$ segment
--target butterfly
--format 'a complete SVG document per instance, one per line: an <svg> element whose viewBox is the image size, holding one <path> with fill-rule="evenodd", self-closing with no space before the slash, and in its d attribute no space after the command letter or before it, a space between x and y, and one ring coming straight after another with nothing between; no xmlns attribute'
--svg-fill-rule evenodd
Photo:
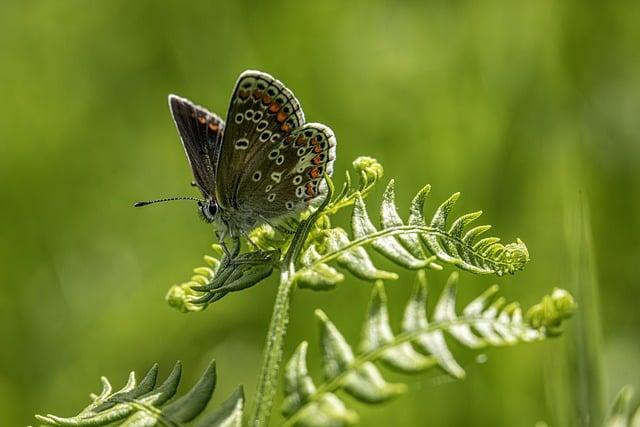
<svg viewBox="0 0 640 427"><path fill-rule="evenodd" d="M332 129L320 123L305 123L305 118L299 102L291 91L282 83L264 72L248 70L239 76L232 94L225 123L220 117L184 98L173 94L168 97L170 109L194 177L194 183L202 193L203 200L198 200L198 207L201 217L208 223L217 223L221 243L228 236L234 239L265 223L272 224L298 215L327 194L324 176L331 176L335 159L336 139ZM150 202L139 202L138 207Z"/></svg>

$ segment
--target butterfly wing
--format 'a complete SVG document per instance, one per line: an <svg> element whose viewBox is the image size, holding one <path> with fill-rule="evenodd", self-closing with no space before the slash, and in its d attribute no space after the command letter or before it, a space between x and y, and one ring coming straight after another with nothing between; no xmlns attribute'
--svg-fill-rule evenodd
<svg viewBox="0 0 640 427"><path fill-rule="evenodd" d="M224 121L214 114L184 98L174 95L169 95L169 106L186 154L192 170L195 181L205 197L215 198L215 167L223 135L225 125Z"/></svg>
<svg viewBox="0 0 640 427"><path fill-rule="evenodd" d="M272 147L279 144L281 140L291 135L293 131L304 124L304 115L299 103L291 91L280 82L268 74L257 71L245 71L240 76L233 91L227 117L227 123L220 151L218 173L216 179L217 199L219 204L224 207L237 209L242 206L237 198L246 194L238 192L243 178L252 174L251 166L257 163L271 151Z"/></svg>
<svg viewBox="0 0 640 427"><path fill-rule="evenodd" d="M251 162L247 169L250 173L244 174L239 184L237 197L238 203L242 208L256 213L264 219L269 220L296 214L307 208L311 203L321 198L326 184L323 178L324 174L331 176L335 159L336 139L330 127L317 123L308 123L292 131L290 135L270 144L263 155Z"/></svg>

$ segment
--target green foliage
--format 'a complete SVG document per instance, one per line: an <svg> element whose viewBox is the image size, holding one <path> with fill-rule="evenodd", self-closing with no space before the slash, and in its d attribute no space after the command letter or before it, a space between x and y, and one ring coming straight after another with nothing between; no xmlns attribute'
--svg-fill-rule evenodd
<svg viewBox="0 0 640 427"><path fill-rule="evenodd" d="M357 186L352 185L349 173L341 190L335 197L329 196L323 205L314 214L317 219L308 232L300 235L295 239L277 238L273 228L264 225L251 234L260 250L244 253L232 259L205 257L206 266L194 270L196 274L188 282L172 287L167 295L168 304L184 312L199 311L229 293L252 286L271 274L275 265L281 264L284 260L280 255L293 243L303 248L299 257L293 260L295 265L294 281L297 286L317 290L328 290L344 280L344 275L333 266L332 262L360 279L372 281L397 279L398 275L375 266L368 251L369 246L400 267L414 270L426 268L441 270L442 266L435 261L450 264L473 273L503 275L521 270L529 260L528 250L521 240L503 246L498 237L477 238L490 229L489 224L466 228L481 215L480 211L459 216L448 228L447 221L460 193L453 195L438 207L428 223L424 215L424 204L431 186L424 186L413 199L406 222L401 219L395 201L395 185L393 179L388 184L379 208L381 227L376 227L370 219L364 199L383 176L383 168L376 160L368 157L358 157L352 165L360 178ZM340 227L332 227L330 216L340 209L353 204L351 219L352 235ZM220 257L222 252L218 245L213 247Z"/></svg>
<svg viewBox="0 0 640 427"><path fill-rule="evenodd" d="M212 396L216 386L216 372L215 361L212 361L197 383L182 397L169 402L176 392L181 376L181 363L177 362L167 379L156 388L158 369L157 363L150 369L141 382L137 383L134 372L130 373L128 381L124 387L114 393L110 383L105 377L101 378L103 387L101 395L91 395L92 403L75 416L67 418L51 415L42 416L36 415L37 419L46 425L53 426L95 426L110 425L117 422L119 426L134 427L153 426L157 425L178 427L189 424L195 427L240 426L242 421L244 398L242 387L238 387L227 400L218 407L206 413L203 413Z"/></svg>
<svg viewBox="0 0 640 427"><path fill-rule="evenodd" d="M368 245L398 266L409 269L419 269L423 268L442 269L435 261L451 264L473 273L494 274L500 275L521 270L529 259L527 248L521 240L505 245L501 244L499 238L493 237L477 240L478 236L491 228L487 225L476 226L465 232L465 227L480 216L481 212L470 213L457 218L447 230L446 222L459 194L455 194L438 207L428 224L424 216L424 203L431 186L424 186L412 200L408 221L403 222L398 213L395 201L394 180L386 188L380 208L380 227L376 228L369 217L364 200L359 192L354 193L354 206L351 218L352 237L341 227L331 227L328 217L321 221L300 260L301 266L297 273L296 279L299 286L323 290L334 286L345 278L327 263L333 260L356 277L366 280L392 280L398 278L397 274L379 269L373 263L366 249ZM427 257L426 250L433 255Z"/></svg>
<svg viewBox="0 0 640 427"><path fill-rule="evenodd" d="M194 269L195 274L188 282L171 287L166 297L170 305L183 312L200 311L226 295L255 285L278 270L280 282L267 337L254 408L248 420L252 426L268 426L277 389L284 340L289 324L290 293L297 287L328 291L345 279L345 272L365 281L375 282L359 344L355 351L323 311L315 310L320 326L324 379L318 386L308 373L306 362L307 342L301 343L287 364L285 375L285 398L282 409L287 425L334 426L354 424L359 418L337 394L342 391L363 402L372 404L386 401L406 392L406 385L387 382L379 368L380 363L401 373L413 374L438 366L453 378L464 378L465 372L448 347L445 335L471 349L536 341L560 334L563 323L577 307L572 296L562 289L556 289L524 315L517 303L506 303L504 298L495 298L498 288L495 284L470 303L458 314L455 309L458 272L452 273L430 317L426 314L427 294L426 270L442 270L445 264L473 273L502 275L522 270L529 259L527 248L521 240L503 245L497 237L478 238L490 225L470 226L482 212L468 213L449 221L458 193L443 202L427 220L423 208L431 187L424 186L412 200L406 221L397 212L394 180L387 185L379 207L379 226L373 225L364 200L385 173L376 159L361 156L352 163L360 182L354 186L347 172L344 186L335 195L333 181L326 177L327 190L325 199L295 222L295 232L291 233L292 224L263 225L250 233L249 251L241 252L240 241L230 253L213 244L214 256L205 256L205 266ZM195 387L182 398L165 405L175 392L180 374L179 363L165 383L155 389L156 366L137 387L133 376L123 389L113 394L107 380L102 394L74 418L61 418L49 415L38 419L51 425L101 425L121 420L127 426L180 425L190 421L203 411L215 387L215 372L213 364ZM371 250L376 251L396 266L418 272L417 284L405 310L401 331L395 335L390 325L383 281L398 279L398 273L381 269L372 262ZM217 410L200 418L196 426L241 425L243 398L240 389ZM352 207L350 231L332 224L332 215L346 207Z"/></svg>
<svg viewBox="0 0 640 427"><path fill-rule="evenodd" d="M360 178L357 186L353 186L351 176L347 170L345 174L345 181L340 192L328 203L323 212L326 215L330 215L345 207L352 205L360 197L366 197L384 175L384 168L376 159L366 156L362 156L355 159L352 163L355 174Z"/></svg>
<svg viewBox="0 0 640 427"><path fill-rule="evenodd" d="M377 361L396 371L409 374L418 373L437 365L453 377L463 378L465 373L448 348L445 339L445 333L466 347L477 349L488 346L502 346L541 340L557 333L560 323L556 320L568 318L576 306L568 293L557 290L550 296L543 298L551 300L555 311L549 313L550 319L543 319L536 305L524 316L517 302L506 304L505 298L495 298L498 288L494 285L466 306L458 316L455 309L458 273L451 274L429 321L426 310L427 288L424 272L420 270L416 287L405 309L401 332L395 336L390 325L384 288L381 282L375 283L358 348L355 352L336 327L320 309L315 312L320 324L320 343L325 379L318 387L309 375L306 363L307 343L302 342L288 362L285 375L285 398L282 411L287 420L285 425L318 426L335 426L353 424L358 418L335 393L341 390L362 402L371 404L386 401L406 391L406 385L387 382L376 365Z"/></svg>
<svg viewBox="0 0 640 427"><path fill-rule="evenodd" d="M170 288L165 298L171 306L183 312L201 311L209 304L218 300L231 292L236 292L250 287L266 278L272 273L275 261L279 259L279 250L271 251L257 251L240 254L232 258L225 255L220 259L210 256L205 256L204 261L208 265L194 269L195 275L187 282ZM218 243L211 246L218 255L223 253L222 248Z"/></svg>
<svg viewBox="0 0 640 427"><path fill-rule="evenodd" d="M629 384L620 390L617 396L604 424L605 427L640 427L640 404L632 405L632 400L634 393L634 389Z"/></svg>

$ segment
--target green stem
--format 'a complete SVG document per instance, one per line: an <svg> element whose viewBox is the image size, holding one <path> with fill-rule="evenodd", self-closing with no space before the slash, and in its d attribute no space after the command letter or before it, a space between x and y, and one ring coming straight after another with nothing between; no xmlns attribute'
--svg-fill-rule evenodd
<svg viewBox="0 0 640 427"><path fill-rule="evenodd" d="M361 173L360 178L361 182L358 189L356 190L351 189L351 179L348 171L346 174L347 180L340 194L335 198L337 199L327 207L324 212L327 215L331 215L343 208L354 204L358 197L366 198L374 187L380 177L374 178L370 182L369 180L364 172Z"/></svg>
<svg viewBox="0 0 640 427"><path fill-rule="evenodd" d="M288 327L291 288L293 284L292 275L288 268L284 268L281 273L279 286L275 302L266 342L264 357L257 388L255 404L250 423L255 427L267 426L270 418L273 402L277 389L280 365L282 358L284 340Z"/></svg>
<svg viewBox="0 0 640 427"><path fill-rule="evenodd" d="M268 425L279 381L280 366L282 361L284 339L287 333L289 317L290 297L294 282L295 268L295 263L315 222L324 209L331 200L334 188L331 181L327 176L328 191L325 199L321 206L306 220L300 224L289 248L283 259L279 285L267 337L264 356L257 388L254 408L250 418L250 425L254 427L264 427Z"/></svg>
<svg viewBox="0 0 640 427"><path fill-rule="evenodd" d="M376 240L386 237L407 234L423 234L434 235L458 245L464 246L467 251L480 260L497 265L508 267L511 263L497 260L477 251L471 246L464 242L459 238L455 237L440 229L428 226L412 225L401 225L389 227L361 237L349 242L348 244L332 252L327 253L313 262L311 265L301 268L300 270L307 269L311 270L315 268L320 264L324 264L337 258L344 253L355 248L372 243ZM455 259L449 262L455 265L463 262L463 259Z"/></svg>

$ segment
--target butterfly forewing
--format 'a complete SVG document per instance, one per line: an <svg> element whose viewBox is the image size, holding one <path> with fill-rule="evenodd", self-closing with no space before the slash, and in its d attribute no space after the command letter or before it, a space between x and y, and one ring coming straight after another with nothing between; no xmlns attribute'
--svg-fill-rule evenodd
<svg viewBox="0 0 640 427"><path fill-rule="evenodd" d="M171 94L169 100L170 109L188 159L192 169L194 178L197 184L206 197L215 198L215 174L218 155L225 125L224 121L214 114L201 107L194 104L188 100Z"/></svg>
<svg viewBox="0 0 640 427"><path fill-rule="evenodd" d="M324 182L323 177L332 175L336 141L331 129L319 123L306 123L300 104L291 91L280 82L269 75L258 71L246 71L240 75L231 98L226 124L217 116L183 98L171 95L169 99L171 110L196 182L207 199L214 199L217 203L205 205L219 207L220 220L225 227L222 235L228 231L232 237L248 232L251 228L265 221L296 215L313 203L322 199Z"/></svg>
<svg viewBox="0 0 640 427"><path fill-rule="evenodd" d="M224 134L217 171L216 184L219 204L228 208L245 209L238 203L240 183L253 175L252 165L261 162L272 149L304 123L304 115L299 103L291 91L280 82L269 75L258 71L246 71L240 75L233 92L227 117L227 126Z"/></svg>
<svg viewBox="0 0 640 427"><path fill-rule="evenodd" d="M289 135L270 145L263 155L256 157L250 164L248 170L253 173L243 175L238 187L237 200L239 206L258 212L265 220L298 213L308 207L310 203L323 194L324 175L332 175L335 156L336 139L331 129L319 123L309 123L292 131Z"/></svg>

